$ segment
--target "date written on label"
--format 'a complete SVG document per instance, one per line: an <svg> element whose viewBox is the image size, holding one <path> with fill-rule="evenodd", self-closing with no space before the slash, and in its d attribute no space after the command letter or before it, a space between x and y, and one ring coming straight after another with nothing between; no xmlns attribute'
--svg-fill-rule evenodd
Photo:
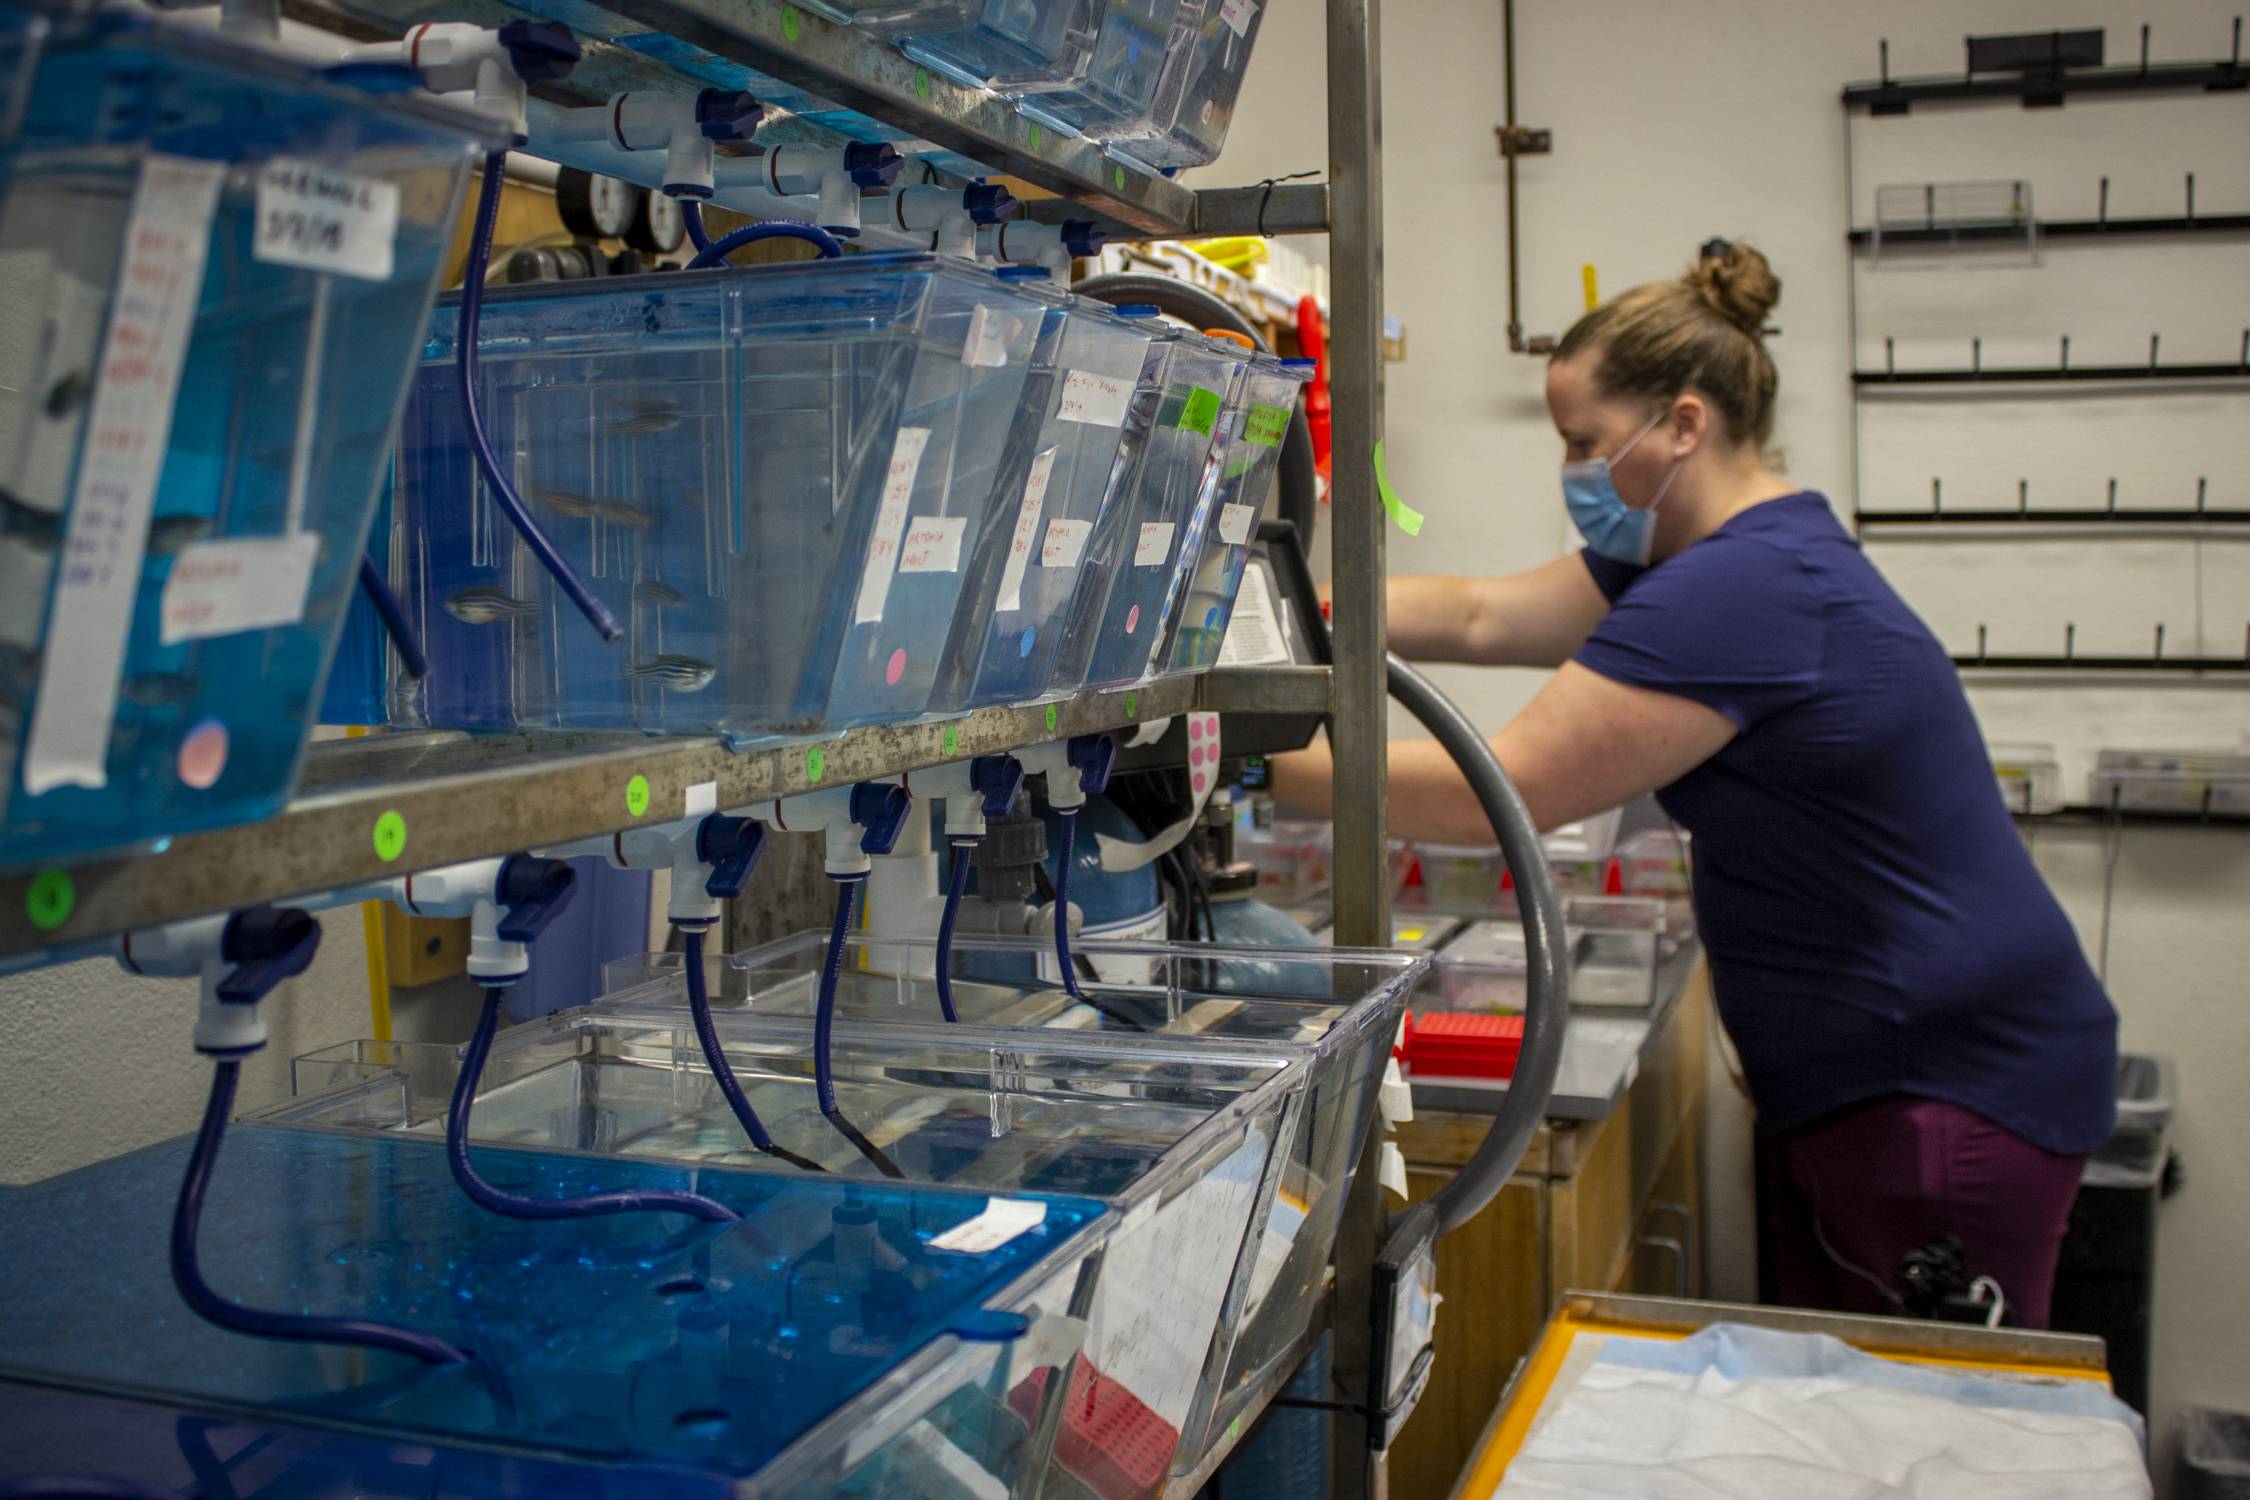
<svg viewBox="0 0 2250 1500"><path fill-rule="evenodd" d="M1153 567L1163 565L1170 553L1175 523L1165 522L1142 523L1137 541L1133 562L1135 567Z"/></svg>
<svg viewBox="0 0 2250 1500"><path fill-rule="evenodd" d="M1086 370L1069 370L1064 376L1058 413L1059 419L1103 427L1116 427L1122 424L1135 385L1132 380Z"/></svg>
<svg viewBox="0 0 2250 1500"><path fill-rule="evenodd" d="M252 252L259 261L373 280L386 280L392 275L400 196L397 184L296 161L275 158L260 170L256 194L256 236Z"/></svg>

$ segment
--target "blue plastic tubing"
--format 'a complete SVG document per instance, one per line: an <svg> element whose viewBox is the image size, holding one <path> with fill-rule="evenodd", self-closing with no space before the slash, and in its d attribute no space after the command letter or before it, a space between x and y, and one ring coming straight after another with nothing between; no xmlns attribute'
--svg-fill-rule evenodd
<svg viewBox="0 0 2250 1500"><path fill-rule="evenodd" d="M1069 879L1075 851L1076 810L1058 810L1062 828L1058 865L1054 881L1055 895L1055 951L1065 991L1073 999L1083 1001L1085 997L1080 988L1071 954L1068 923L1069 907L1068 893Z"/></svg>
<svg viewBox="0 0 2250 1500"><path fill-rule="evenodd" d="M815 1034L816 1091L819 1107L824 1115L834 1119L837 1112L831 1057L834 1015L845 941L851 928L857 890L864 875L840 879L833 929L825 960L818 997Z"/></svg>
<svg viewBox="0 0 2250 1500"><path fill-rule="evenodd" d="M776 1151L774 1140L755 1113L725 1057L711 1014L704 970L705 932L700 928L681 926L687 995L694 1028L718 1088L756 1149L771 1155Z"/></svg>
<svg viewBox="0 0 2250 1500"><path fill-rule="evenodd" d="M712 242L702 219L700 202L690 198L681 198L678 202L689 243L699 252L708 249Z"/></svg>
<svg viewBox="0 0 2250 1500"><path fill-rule="evenodd" d="M958 911L965 894L974 840L957 839L952 842L952 871L938 931L935 959L937 993L944 1018L948 1023L958 1023L958 1017L952 991L950 964L953 939Z"/></svg>
<svg viewBox="0 0 2250 1500"><path fill-rule="evenodd" d="M716 1222L735 1222L740 1216L715 1200L697 1194L660 1189L622 1189L563 1199L534 1199L502 1191L478 1177L469 1157L469 1126L475 1095L497 1026L505 986L487 987L484 1004L452 1095L447 1116L446 1146L451 1173L470 1199L487 1210L507 1216L535 1220L554 1220L641 1211L680 1213Z"/></svg>
<svg viewBox="0 0 2250 1500"><path fill-rule="evenodd" d="M758 240L781 237L796 238L814 244L822 260L842 257L842 245L834 236L814 225L797 221L772 220L751 224L735 230L701 248L689 263L688 270L720 267L735 250Z"/></svg>
<svg viewBox="0 0 2250 1500"><path fill-rule="evenodd" d="M409 676L418 679L426 677L428 668L426 655L401 603L370 554L363 552L359 568L359 584L381 621Z"/></svg>
<svg viewBox="0 0 2250 1500"><path fill-rule="evenodd" d="M240 1064L235 1060L217 1061L204 1115L188 1163L172 1222L170 1256L174 1284L190 1308L210 1323L247 1335L283 1340L356 1345L403 1354L433 1364L467 1363L470 1355L440 1338L391 1325L356 1319L285 1314L243 1307L218 1295L203 1278L195 1246L203 1204L237 1088ZM64 1491L50 1489L40 1493L118 1493L86 1490Z"/></svg>
<svg viewBox="0 0 2250 1500"><path fill-rule="evenodd" d="M501 194L506 152L488 154L462 288L457 334L457 362L464 414L478 468L512 525L543 566L605 641L617 641L623 631L612 612L595 598L535 520L498 463L481 419L478 401L478 339L483 292Z"/></svg>

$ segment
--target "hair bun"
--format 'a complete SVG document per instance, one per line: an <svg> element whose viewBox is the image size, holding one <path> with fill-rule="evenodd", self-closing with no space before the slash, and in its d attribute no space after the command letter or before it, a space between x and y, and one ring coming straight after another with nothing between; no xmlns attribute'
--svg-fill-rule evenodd
<svg viewBox="0 0 2250 1500"><path fill-rule="evenodd" d="M1762 253L1742 243L1712 240L1703 247L1703 253L1682 280L1721 317L1753 337L1761 337L1768 318L1780 298L1781 283Z"/></svg>

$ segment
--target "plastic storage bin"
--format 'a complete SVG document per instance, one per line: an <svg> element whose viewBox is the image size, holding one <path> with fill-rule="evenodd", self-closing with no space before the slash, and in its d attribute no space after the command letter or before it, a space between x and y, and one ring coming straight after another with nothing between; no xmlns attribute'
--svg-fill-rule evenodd
<svg viewBox="0 0 2250 1500"><path fill-rule="evenodd" d="M2090 785L2090 801L2098 808L2228 817L2250 817L2250 756L2223 752L2100 751Z"/></svg>
<svg viewBox="0 0 2250 1500"><path fill-rule="evenodd" d="M1275 818L1269 827L1238 827L1235 836L1235 854L1258 867L1258 898L1286 909L1309 901L1327 891L1332 877L1333 826L1325 821Z"/></svg>
<svg viewBox="0 0 2250 1500"><path fill-rule="evenodd" d="M1066 49L1067 69L997 83L999 91L1013 98L1021 112L1064 132L1100 139L1146 114L1155 102L1159 80L1171 49L1184 44L1183 13L1194 9L1194 1L1168 0L1061 0L1036 9L1069 12L1074 33L1089 38L1081 50L1075 39Z"/></svg>
<svg viewBox="0 0 2250 1500"><path fill-rule="evenodd" d="M1019 87L1057 83L1081 75L1089 65L1099 4L1092 0L884 0L815 0L815 7L887 38L918 62L971 87Z"/></svg>
<svg viewBox="0 0 2250 1500"><path fill-rule="evenodd" d="M594 1496L610 1484L762 1497L899 1494L900 1475L936 1467L1012 1488L1029 1480L1041 1448L1008 1403L1015 1389L1068 1359L1071 1345L1052 1336L1116 1220L1100 1201L1066 1196L1000 1198L933 1187L480 1148L482 1171L534 1196L630 1187L693 1188L738 1210L741 1223L682 1231L679 1219L641 1213L535 1223L494 1215L465 1198L435 1141L241 1125L228 1132L203 1218L201 1255L221 1293L258 1305L384 1318L475 1349L475 1364L425 1368L400 1355L243 1337L208 1325L182 1307L167 1266L168 1215L189 1146L183 1138L20 1190L0 1220L0 1270L14 1290L0 1307L7 1377L35 1386L164 1403L323 1434L370 1435L419 1448L419 1479L389 1493L481 1493L432 1483L431 1472L476 1472L477 1454L560 1467ZM124 1450L107 1427L87 1427L68 1469L119 1478L151 1456ZM175 1441L147 1480L153 1491L177 1488L182 1453ZM23 1450L0 1443L0 1473Z"/></svg>
<svg viewBox="0 0 2250 1500"><path fill-rule="evenodd" d="M1443 912L1481 913L1495 910L1505 863L1497 847L1458 846L1435 843L1417 843L1408 847L1401 868L1405 871L1401 903Z"/></svg>
<svg viewBox="0 0 2250 1500"><path fill-rule="evenodd" d="M108 15L57 25L40 54L17 48L0 88L0 176L0 384L0 866L22 864L258 818L277 809L294 788L327 665L352 591L405 383L447 250L464 183L489 126L432 99L369 96L291 60L196 27Z"/></svg>
<svg viewBox="0 0 2250 1500"><path fill-rule="evenodd" d="M1058 691L1125 686L1143 680L1161 664L1186 587L1185 571L1197 561L1225 447L1217 438L1219 417L1247 356L1240 348L1175 329L1156 338L1124 430L1117 495L1093 537L1079 592L1073 602L1054 686Z"/></svg>
<svg viewBox="0 0 2250 1500"><path fill-rule="evenodd" d="M2181 1411L2176 1500L2250 1500L2250 1414L2189 1406Z"/></svg>
<svg viewBox="0 0 2250 1500"><path fill-rule="evenodd" d="M1574 1006L1614 1009L1648 1010L1655 1002L1657 962L1665 929L1665 901L1647 897L1574 895L1565 900L1565 928L1572 945L1570 998Z"/></svg>
<svg viewBox="0 0 2250 1500"><path fill-rule="evenodd" d="M1528 957L1522 926L1511 921L1488 921L1471 924L1440 951L1435 960L1434 981L1425 979L1417 1004L1423 1009L1440 1000L1442 1009L1518 1015L1524 1010L1527 991Z"/></svg>
<svg viewBox="0 0 2250 1500"><path fill-rule="evenodd" d="M1199 554L1190 571L1185 599L1176 613L1176 640L1169 654L1170 673L1199 671L1217 664L1254 532L1272 489L1281 443L1294 415L1298 390L1316 368L1313 361L1281 361L1261 354L1251 357L1220 420L1224 455Z"/></svg>
<svg viewBox="0 0 2250 1500"><path fill-rule="evenodd" d="M393 572L425 633L431 677L398 685L396 720L436 728L539 726L768 738L913 717L925 710L971 559L994 512L1001 449L1019 408L1033 344L1050 304L981 269L923 254L496 289L483 312L482 402L495 448L559 548L627 626L616 646L600 641L519 543L473 471L455 373L451 308L441 308L401 433Z"/></svg>
<svg viewBox="0 0 2250 1500"><path fill-rule="evenodd" d="M803 1018L720 1012L715 1019L739 1082L777 1140L835 1175L882 1183L888 1176L1013 1195L1064 1192L1103 1199L1119 1218L1098 1279L1081 1292L1073 1315L1088 1326L1080 1357L1111 1396L1143 1413L1137 1445L1152 1450L1156 1478L1166 1475L1224 1304L1257 1258L1261 1198L1273 1193L1312 1063L1302 1047L1231 1047L1059 1031L1013 1036L929 1020L841 1026L834 1053L840 1111L860 1135L858 1143L820 1114L811 1095L811 1033ZM712 1084L688 1017L677 1004L643 1004L629 996L506 1030L496 1039L473 1120L476 1141L561 1152L765 1164ZM441 1133L456 1049L362 1042L297 1060L298 1099L262 1120L331 1129ZM1030 1391L1010 1392L1030 1418Z"/></svg>
<svg viewBox="0 0 2250 1500"><path fill-rule="evenodd" d="M1087 568L1114 567L1115 557L1089 561L1089 544L1109 503L1128 410L1136 395L1156 326L1151 320L1119 317L1097 302L1057 294L1045 320L1018 416L1002 454L996 484L997 516L966 563L962 602L941 660L928 709L939 715L992 704L1033 701L1052 692L1071 606Z"/></svg>
<svg viewBox="0 0 2250 1500"><path fill-rule="evenodd" d="M1671 829L1649 829L1633 835L1617 847L1621 886L1623 895L1656 898L1664 902L1665 935L1668 946L1675 946L1695 932L1692 892L1692 838L1686 832Z"/></svg>
<svg viewBox="0 0 2250 1500"><path fill-rule="evenodd" d="M2004 801L2012 812L2023 814L2049 814L2063 806L2060 766L2052 743L1994 743L1989 747L1996 777Z"/></svg>
<svg viewBox="0 0 2250 1500"><path fill-rule="evenodd" d="M1146 983L1086 985L1091 1005L1080 1005L1051 985L956 982L955 999L963 1028L1027 1039L1061 1027L1121 1033L1145 1045L1175 1041L1218 1049L1299 1047L1309 1064L1299 1128L1291 1132L1274 1191L1253 1223L1258 1254L1230 1296L1208 1359L1195 1364L1197 1393L1181 1428L1181 1462L1193 1462L1244 1408L1250 1391L1274 1366L1295 1356L1319 1299L1350 1176L1373 1114L1378 1084L1407 994L1429 963L1425 956L1354 950L1229 950L1208 945L1088 944L1083 949L1102 973L1145 964ZM743 954L706 958L712 994L770 1014L809 1015L826 935L808 933ZM855 936L847 944L836 1014L853 1021L908 1025L939 1014L933 980L863 968L879 953L901 968L930 968L930 944L915 939L872 944ZM678 954L610 965L612 998L681 1004ZM956 938L954 960L959 975L1041 954L1047 945L1029 940ZM1244 989L1246 976L1281 982ZM624 992L619 985L653 982L654 988ZM899 961L908 948L926 956Z"/></svg>
<svg viewBox="0 0 2250 1500"><path fill-rule="evenodd" d="M1158 171L1207 164L1219 156L1227 135L1240 87L1256 40L1263 7L1248 0L1187 0L1171 51L1160 74L1150 108L1135 119L1103 132L1109 152Z"/></svg>

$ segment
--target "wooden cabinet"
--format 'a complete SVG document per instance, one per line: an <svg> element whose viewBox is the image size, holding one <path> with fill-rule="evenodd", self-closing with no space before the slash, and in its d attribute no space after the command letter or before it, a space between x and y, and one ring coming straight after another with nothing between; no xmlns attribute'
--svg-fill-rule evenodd
<svg viewBox="0 0 2250 1500"><path fill-rule="evenodd" d="M1640 1072L1607 1119L1589 1122L1551 1121L1538 1132L1511 1182L1482 1214L1439 1245L1436 1361L1430 1385L1389 1457L1389 1494L1411 1500L1448 1495L1511 1374L1565 1291L1584 1289L1692 1296L1700 1294L1699 1219L1702 1107L1710 1008L1707 970L1697 969L1643 1059ZM1485 1117L1431 1113L1399 1127L1398 1140L1409 1166L1409 1189L1416 1201L1431 1195L1469 1158L1489 1122Z"/></svg>

